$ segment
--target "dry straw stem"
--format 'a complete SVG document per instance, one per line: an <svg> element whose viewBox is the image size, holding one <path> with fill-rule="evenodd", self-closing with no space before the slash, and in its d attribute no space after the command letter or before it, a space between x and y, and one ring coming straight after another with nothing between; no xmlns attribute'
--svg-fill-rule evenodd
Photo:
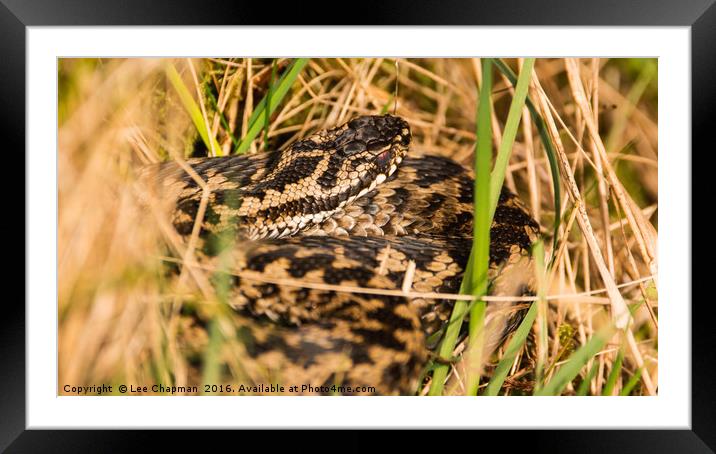
<svg viewBox="0 0 716 454"><path fill-rule="evenodd" d="M565 64L570 87L574 98L584 118L592 140L598 151L612 190L625 213L644 260L648 265L652 275L654 275L654 283L658 283L658 263L656 259L656 247L657 235L653 227L647 222L639 208L623 187L621 182L612 167L589 105L581 79L579 63L578 59L566 58ZM640 351L637 345L632 331L627 329L625 333L627 343L634 357L637 364L640 368L644 368L644 362ZM654 396L656 392L655 386L648 371L643 371L642 379L649 393ZM617 328L622 328L618 322ZM605 281L608 289L609 284Z"/></svg>
<svg viewBox="0 0 716 454"><path fill-rule="evenodd" d="M593 158L597 179L597 186L599 195L600 209L603 232L604 242L606 246L607 261L611 275L615 273L613 247L610 232L604 228L609 224L608 190L603 175L602 162L598 154L597 146L594 140L590 140L589 143L593 153ZM596 58L591 60L592 89L591 93L593 120L596 126L598 123L599 99L599 59ZM582 127L583 121L580 124Z"/></svg>
<svg viewBox="0 0 716 454"><path fill-rule="evenodd" d="M578 213L576 218L607 291L611 301L612 315L615 326L625 332L628 344L638 366L643 368L644 362L629 326L630 318L629 311L612 275L607 266L596 238L572 169L566 155L546 94L540 84L537 73L533 71L533 82L537 98L551 138L555 146L562 176L565 181L568 193ZM579 84L579 89L575 89L574 74L570 74L570 59L566 59L567 69L575 98L582 109L582 114L594 142L598 144L598 149L601 142L593 120L593 115L588 105L579 74L575 74ZM600 158L606 161L604 167L608 175L613 175L609 183L621 185L608 162L608 160L602 144ZM642 378L649 394L656 395L656 389L648 373L643 373Z"/></svg>
<svg viewBox="0 0 716 454"><path fill-rule="evenodd" d="M212 129L209 126L209 122L206 110L204 103L203 97L194 65L191 59L187 59L187 63L194 83L203 119L207 134L211 134ZM215 146L216 140L213 135L209 137L209 140L211 156L219 156L218 151Z"/></svg>
<svg viewBox="0 0 716 454"><path fill-rule="evenodd" d="M183 263L195 263L194 254L199 239L199 235L208 203L211 194L211 190L208 185L184 159L172 152L172 157L179 165L192 179L198 185L202 188L202 195L197 212L196 217L187 246L182 255L183 259ZM196 282L202 290L205 295L211 294L210 287L204 278L195 274L194 277ZM184 267L180 275L178 285L181 288L184 282L186 267Z"/></svg>
<svg viewBox="0 0 716 454"><path fill-rule="evenodd" d="M611 189L624 210L640 249L643 258L649 266L652 275L657 275L658 264L656 258L656 243L657 235L654 229L644 218L637 205L624 189L622 184L612 167L602 141L581 80L579 64L578 60L568 57L565 62L568 79L574 99L584 118L592 140L596 147L610 185Z"/></svg>
<svg viewBox="0 0 716 454"><path fill-rule="evenodd" d="M562 176L565 181L568 193L577 211L576 219L586 239L593 257L612 302L612 313L615 325L620 329L625 329L629 322L629 312L621 294L618 290L615 282L606 265L593 230L579 189L569 162L565 154L563 145L548 103L546 95L539 84L538 74L533 73L533 82L535 86L540 106L548 127L548 131L555 146Z"/></svg>
<svg viewBox="0 0 716 454"><path fill-rule="evenodd" d="M220 269L216 267L195 262L185 262L180 259L166 256L161 256L157 258L166 262L182 264L184 267L207 271L213 273L222 272L248 280L277 285L329 291L390 296L402 296L410 298L438 299L495 302L531 302L538 301L541 297L533 296L478 296L463 294L428 292L418 292L409 290L413 282L414 264L409 264L400 290L343 285L326 284L297 279L273 278L268 277L264 274L252 271L245 271L226 269ZM586 292L546 295L542 298L548 301L566 301L587 304L611 304L611 299L592 296L601 293L606 293L608 289L597 289ZM634 286L652 279L651 275L638 280L622 283L616 287L623 289Z"/></svg>

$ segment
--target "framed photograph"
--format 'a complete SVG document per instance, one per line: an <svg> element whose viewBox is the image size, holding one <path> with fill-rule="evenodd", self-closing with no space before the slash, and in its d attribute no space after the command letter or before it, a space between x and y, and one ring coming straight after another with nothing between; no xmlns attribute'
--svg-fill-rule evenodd
<svg viewBox="0 0 716 454"><path fill-rule="evenodd" d="M521 433L513 442L526 448L549 442L550 451L612 450L714 452L713 331L707 303L691 298L691 150L710 133L716 63L711 46L716 10L708 1L610 7L587 3L474 5L462 1L448 9L428 5L365 7L340 25L278 26L306 15L279 8L231 5L157 7L142 5L3 1L1 67L7 150L26 170L25 195L25 308L14 304L4 316L1 448L14 452L91 449L100 444L144 445L149 435L127 429L318 428L545 429ZM319 12L336 6L312 5Z"/></svg>

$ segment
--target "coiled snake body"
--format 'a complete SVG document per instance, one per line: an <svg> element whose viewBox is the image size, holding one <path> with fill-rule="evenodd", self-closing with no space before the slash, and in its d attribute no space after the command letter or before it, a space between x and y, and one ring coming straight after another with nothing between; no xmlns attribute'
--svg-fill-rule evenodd
<svg viewBox="0 0 716 454"><path fill-rule="evenodd" d="M206 193L195 177L204 181L210 195L202 218L196 257L204 264L229 264L232 278L228 286L227 300L236 310L236 333L242 341L242 372L258 383L278 382L286 385L343 386L343 394L414 394L429 353L426 337L442 328L449 316L453 302L424 295L408 298L397 293L405 284L407 270L411 269L410 291L422 293L457 293L471 247L473 178L471 172L448 158L408 153L411 138L409 125L397 116L362 116L334 129L319 132L280 151L246 156L195 159L187 162L197 174L192 176L173 163L162 164L157 179L175 202L171 221L179 234L190 237ZM490 272L492 295L519 295L530 291L531 281L529 250L539 228L513 193L503 189L491 229ZM506 304L489 304L490 345L494 347L519 322L521 312ZM392 290L388 295L349 290L354 288Z"/></svg>

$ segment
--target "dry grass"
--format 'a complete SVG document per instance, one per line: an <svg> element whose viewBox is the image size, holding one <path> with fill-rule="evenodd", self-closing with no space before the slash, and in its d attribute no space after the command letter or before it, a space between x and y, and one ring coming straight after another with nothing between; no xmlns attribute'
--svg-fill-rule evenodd
<svg viewBox="0 0 716 454"><path fill-rule="evenodd" d="M58 268L59 384L125 383L183 385L188 379L187 332L179 313L185 309L214 311L221 299L202 267L185 267L180 281L164 279L162 256L170 254L191 262L192 246L184 247L164 221L161 208L135 185L141 164L196 155L230 155L247 131L249 117L271 83L273 72L280 75L291 61L272 60L218 59L172 61L201 110L204 123L220 150L205 146L167 78L165 60L60 60ZM545 121L558 154L563 213L555 250L551 249L555 189L543 147L529 114L525 111L504 184L521 195L542 227L553 265L548 278L547 344L530 341L517 357L500 394L532 393L536 357L544 358L546 379L553 375L566 358L611 319L622 323L631 308L633 322L588 363L563 393L575 395L580 387L592 394L619 394L639 368L642 377L630 394L655 394L658 387L658 326L656 232L658 149L656 113L656 60L540 59L536 64L529 95ZM473 161L479 61L466 59L377 59L311 59L248 152L283 146L317 129L340 123L355 115L394 111L412 124L413 148L450 157L470 167ZM198 332L194 355L214 349L219 362L239 378L252 374L242 368L240 341L229 335L232 316L219 311L216 329L223 341L219 348ZM493 138L497 148L511 97L512 84L495 72ZM447 391L460 394L464 378L455 367ZM621 347L625 358L612 386L606 386ZM507 61L517 72L518 60ZM589 382L579 386L592 370Z"/></svg>

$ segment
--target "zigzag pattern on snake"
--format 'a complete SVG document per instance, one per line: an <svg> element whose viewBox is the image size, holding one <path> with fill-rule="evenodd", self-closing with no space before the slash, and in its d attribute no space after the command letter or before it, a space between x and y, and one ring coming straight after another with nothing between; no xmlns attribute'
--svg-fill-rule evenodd
<svg viewBox="0 0 716 454"><path fill-rule="evenodd" d="M235 310L233 328L242 342L242 373L258 384L272 382L295 385L372 387L379 395L414 394L431 350L426 338L445 325L452 307L452 301L336 291L334 286L400 290L410 262L416 264L411 290L415 292L457 293L472 244L473 172L447 158L408 152L411 138L409 125L397 116L360 116L334 129L321 131L282 150L245 156L191 159L187 162L197 174L192 176L175 163L164 163L153 178L172 205L172 223L181 237L191 236L205 191L196 180L197 175L210 191L202 220L196 256L203 265L227 264L232 271L227 300ZM538 226L515 195L503 188L491 229L490 264L491 294L518 295L529 293L532 287L530 248L538 233ZM494 348L519 323L524 309L504 303L488 305L489 348ZM291 280L315 284L311 288L280 284Z"/></svg>

